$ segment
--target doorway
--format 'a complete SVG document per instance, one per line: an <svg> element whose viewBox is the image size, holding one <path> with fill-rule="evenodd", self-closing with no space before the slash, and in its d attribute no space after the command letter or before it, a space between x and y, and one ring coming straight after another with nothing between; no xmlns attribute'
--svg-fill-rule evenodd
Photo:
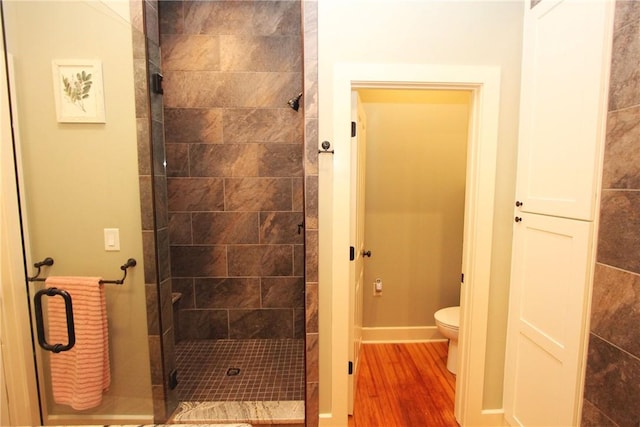
<svg viewBox="0 0 640 427"><path fill-rule="evenodd" d="M365 209L365 247L372 252L365 264L364 320L364 341L408 341L433 339L435 326L433 315L440 308L459 305L460 291L459 281L461 270L469 110L471 93L467 91L360 89L358 93L368 119L367 139ZM377 291L371 287L379 278L383 290Z"/></svg>
<svg viewBox="0 0 640 427"><path fill-rule="evenodd" d="M466 279L461 291L460 369L457 376L456 417L460 423L490 423L500 415L486 413L482 409L490 263L492 241L493 203L480 203L494 198L500 70L492 67L460 67L396 64L337 64L333 73L334 93L333 132L335 155L333 162L333 222L332 245L337 248L349 246L349 190L343 185L350 173L348 150L339 150L349 144L350 98L352 89L368 88L421 89L448 89L469 90L472 94L467 167L467 193L465 199L467 210L464 227L463 270ZM346 418L347 408L344 392L347 388L348 378L343 368L348 364L348 337L338 325L347 323L350 303L347 288L334 286L331 310L333 330L331 345L335 356L331 365L332 387L332 417L339 421ZM342 252L334 251L332 261L333 283L342 283L349 278L349 259L341 256Z"/></svg>
<svg viewBox="0 0 640 427"><path fill-rule="evenodd" d="M453 419L453 386L456 378L443 367L447 358L446 343L432 343L442 339L435 326L434 313L441 308L459 305L465 202L466 162L471 93L467 90L359 89L352 97L352 111L357 111L357 134L351 139L357 150L357 171L363 170L364 179L353 181L352 198L358 201L356 212L363 212L355 222L357 232L352 231L352 237L363 232L364 245L357 239L351 243L364 255L363 292L356 291L362 287L357 273L351 286L355 291L353 357L354 372L350 379L354 384L362 380L350 400L354 400L353 420L357 423L379 424L389 422L391 418L375 418L370 408L382 405L381 398L391 407L406 412L422 413L426 404L430 412L441 413ZM409 375L401 380L414 391L405 397L400 389L385 397L384 391L401 379L391 372L380 377L374 394L367 393L372 362L383 363L375 371L383 371L387 359L360 360L358 348L360 336L370 357L377 351L379 356L388 354L395 365L410 342L422 341L424 348L444 348L443 358L437 360L442 366L425 369L435 363L431 358L405 360L409 366L416 362L422 374L416 377ZM424 401L410 399L421 388L431 389ZM425 383L430 377L441 378L429 386ZM451 383L452 387L441 390L440 384ZM364 308L362 318L357 315L360 305ZM355 254L356 271L360 253ZM430 351L416 353L425 357Z"/></svg>

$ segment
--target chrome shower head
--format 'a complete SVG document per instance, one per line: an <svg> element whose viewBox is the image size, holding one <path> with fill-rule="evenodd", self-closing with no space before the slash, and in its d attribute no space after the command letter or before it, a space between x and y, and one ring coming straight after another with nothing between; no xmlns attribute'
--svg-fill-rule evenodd
<svg viewBox="0 0 640 427"><path fill-rule="evenodd" d="M302 92L295 97L287 101L288 104L293 110L298 111L300 107L300 100L303 94Z"/></svg>

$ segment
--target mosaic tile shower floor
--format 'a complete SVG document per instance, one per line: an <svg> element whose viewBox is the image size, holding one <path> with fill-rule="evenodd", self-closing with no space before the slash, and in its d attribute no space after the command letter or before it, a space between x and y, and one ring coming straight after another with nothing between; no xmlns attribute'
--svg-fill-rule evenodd
<svg viewBox="0 0 640 427"><path fill-rule="evenodd" d="M181 402L225 401L281 401L304 400L304 339L249 339L247 340L184 340L176 344L178 378L177 395Z"/></svg>

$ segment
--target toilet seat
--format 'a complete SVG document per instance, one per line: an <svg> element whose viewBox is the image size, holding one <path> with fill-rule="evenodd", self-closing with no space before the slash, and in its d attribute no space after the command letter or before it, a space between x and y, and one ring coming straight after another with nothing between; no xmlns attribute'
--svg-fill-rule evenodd
<svg viewBox="0 0 640 427"><path fill-rule="evenodd" d="M449 307L438 310L434 315L437 322L441 323L443 327L446 327L450 329L459 329L460 306L456 306L454 307Z"/></svg>

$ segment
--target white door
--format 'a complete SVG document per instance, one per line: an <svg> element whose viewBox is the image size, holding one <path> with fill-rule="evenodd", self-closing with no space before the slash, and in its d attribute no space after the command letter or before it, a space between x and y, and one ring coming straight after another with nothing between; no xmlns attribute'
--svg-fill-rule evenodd
<svg viewBox="0 0 640 427"><path fill-rule="evenodd" d="M612 2L604 1L543 0L534 7L525 6L522 73L517 197L522 204L521 211L588 220L594 220L595 188L600 164L600 145L604 132L603 114L606 114L606 77L609 66L609 50L611 43L610 10Z"/></svg>
<svg viewBox="0 0 640 427"><path fill-rule="evenodd" d="M350 365L348 387L348 414L353 415L357 375L356 374L359 360L360 348L362 341L364 260L366 248L364 244L365 192L366 130L366 116L357 92L353 91L352 96L352 123L355 123L355 137L352 132L351 158L350 197L351 206L350 211L350 242L352 254L352 260L350 265L349 344L349 360Z"/></svg>
<svg viewBox="0 0 640 427"><path fill-rule="evenodd" d="M517 425L530 426L569 426L576 425L579 396L579 372L581 366L584 331L583 322L588 291L588 276L593 223L549 216L524 213L519 216L520 220L514 229L513 266L512 280L511 299L509 348L507 367L507 386L505 390L505 407L510 422Z"/></svg>
<svg viewBox="0 0 640 427"><path fill-rule="evenodd" d="M606 119L607 70L609 66L612 29L612 2L602 1L543 0L532 8L527 0L524 13L524 26L519 148L510 299L505 370L504 406L506 419L510 424L528 426L562 426L579 425L584 367L588 332L586 327L594 254L593 233Z"/></svg>

